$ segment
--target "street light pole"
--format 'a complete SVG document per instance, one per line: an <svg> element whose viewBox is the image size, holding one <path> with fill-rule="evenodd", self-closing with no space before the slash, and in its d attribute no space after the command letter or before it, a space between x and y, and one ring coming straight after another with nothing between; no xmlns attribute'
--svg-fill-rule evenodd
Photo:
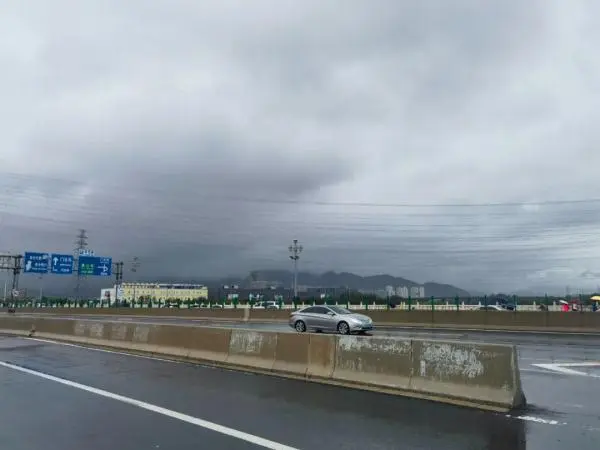
<svg viewBox="0 0 600 450"><path fill-rule="evenodd" d="M297 282L298 270L298 261L300 257L300 253L303 251L303 246L298 244L298 240L294 238L293 244L288 247L290 253L290 257L293 261L294 269L294 280L293 284L294 296L294 300L297 300L298 294Z"/></svg>
<svg viewBox="0 0 600 450"><path fill-rule="evenodd" d="M131 266L131 273L136 274L140 264L139 257L135 256L132 261ZM135 307L137 301L136 296L137 278L134 280L132 280L134 284L133 285L133 292L132 307Z"/></svg>
<svg viewBox="0 0 600 450"><path fill-rule="evenodd" d="M43 287L44 279L43 275L40 275L39 278L40 282L39 295L39 302L41 308L41 305L43 297Z"/></svg>

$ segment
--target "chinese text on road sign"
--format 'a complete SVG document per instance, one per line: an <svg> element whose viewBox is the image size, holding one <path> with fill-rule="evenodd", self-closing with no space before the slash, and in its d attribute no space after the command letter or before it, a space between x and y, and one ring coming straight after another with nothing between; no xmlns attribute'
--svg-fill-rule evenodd
<svg viewBox="0 0 600 450"><path fill-rule="evenodd" d="M48 259L48 253L32 252L25 252L24 257L24 273L35 273L42 274L47 273L49 268Z"/></svg>
<svg viewBox="0 0 600 450"><path fill-rule="evenodd" d="M112 273L112 258L106 257L100 257L82 256L79 257L78 272L80 275L87 276L110 276Z"/></svg>

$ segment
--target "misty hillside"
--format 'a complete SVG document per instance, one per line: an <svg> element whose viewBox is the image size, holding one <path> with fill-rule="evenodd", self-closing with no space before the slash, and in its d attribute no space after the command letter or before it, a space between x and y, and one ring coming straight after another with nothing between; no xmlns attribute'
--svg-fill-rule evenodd
<svg viewBox="0 0 600 450"><path fill-rule="evenodd" d="M396 277L386 274L367 276L362 276L351 273L330 271L320 274L305 272L298 272L298 285L319 288L345 288L372 291L384 289L387 285L395 287L403 286L410 287L424 285L426 296L447 297L459 296L464 297L471 295L466 291L451 285L429 282L422 284L400 277ZM190 283L197 283L206 285L210 288L217 288L223 285L236 285L247 288L258 282L286 287L291 287L293 280L293 272L284 270L259 270L250 272L246 277L238 277L232 276L216 279L165 277L156 277L142 281ZM74 295L75 278L47 277L43 282L43 290L45 295L56 296L70 296ZM87 277L81 284L80 295L86 297L99 297L100 289L112 286L115 278L106 279ZM36 295L42 283L35 277L26 277L22 277L21 286L29 291L31 295Z"/></svg>
<svg viewBox="0 0 600 450"><path fill-rule="evenodd" d="M457 295L463 297L471 295L466 291L451 285L429 282L422 284L400 277L395 277L387 274L367 276L362 276L346 272L337 273L333 271L329 271L322 274L316 274L305 272L298 272L298 284L303 286L336 288L341 287L358 290L376 290L391 286L395 287L402 286L410 287L423 285L427 296L445 297ZM265 281L287 286L291 286L293 278L293 272L282 270L260 270L251 272L245 279L238 281L241 286L250 286L252 282Z"/></svg>

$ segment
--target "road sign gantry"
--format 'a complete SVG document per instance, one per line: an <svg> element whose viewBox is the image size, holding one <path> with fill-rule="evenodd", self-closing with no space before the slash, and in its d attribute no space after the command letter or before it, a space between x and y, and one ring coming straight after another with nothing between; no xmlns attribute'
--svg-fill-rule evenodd
<svg viewBox="0 0 600 450"><path fill-rule="evenodd" d="M82 276L93 276L106 277L111 276L113 272L112 267L113 266L112 257L106 257L94 256L93 252L90 251L79 256L76 261L74 255L64 254L54 254L39 252L25 252L23 260L23 272L42 275L48 273L62 275L69 275L74 273L75 269L75 260L77 263L77 273Z"/></svg>

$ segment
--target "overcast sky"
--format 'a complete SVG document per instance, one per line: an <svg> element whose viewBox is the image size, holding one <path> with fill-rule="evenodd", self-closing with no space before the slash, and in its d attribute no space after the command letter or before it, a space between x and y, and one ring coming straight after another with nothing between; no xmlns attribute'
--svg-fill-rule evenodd
<svg viewBox="0 0 600 450"><path fill-rule="evenodd" d="M135 255L141 259L140 278L176 274L201 277L244 273L250 269L291 267L286 248L294 237L305 244L300 266L308 271L345 270L365 274L388 273L420 281L448 282L467 289L511 291L528 288L594 288L600 284L600 201L568 201L599 198L600 76L598 55L600 3L592 0L418 1L388 0L253 1L129 0L3 0L0 5L0 251L71 251L78 228L86 228L95 252L129 262Z"/></svg>

